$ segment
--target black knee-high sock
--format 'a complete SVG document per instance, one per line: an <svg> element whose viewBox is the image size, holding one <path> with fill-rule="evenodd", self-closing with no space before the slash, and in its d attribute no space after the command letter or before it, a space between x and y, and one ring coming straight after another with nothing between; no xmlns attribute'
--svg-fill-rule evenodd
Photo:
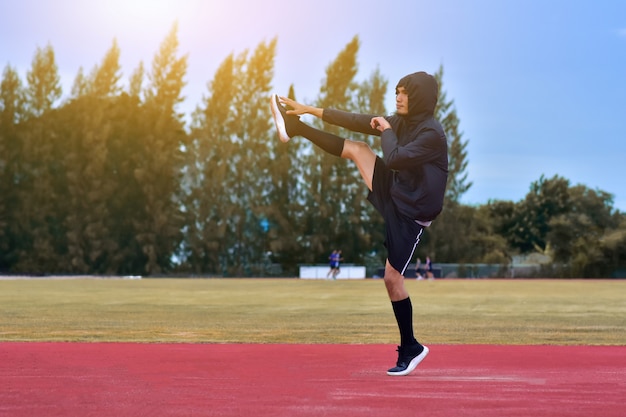
<svg viewBox="0 0 626 417"><path fill-rule="evenodd" d="M303 123L299 123L295 126L295 133L306 138L325 151L336 156L341 157L344 145L345 139L330 133L319 130Z"/></svg>
<svg viewBox="0 0 626 417"><path fill-rule="evenodd" d="M417 342L414 336L413 327L412 304L410 299L408 296L406 299L398 301L392 301L392 305L399 329L401 338L401 346L405 347L417 343Z"/></svg>

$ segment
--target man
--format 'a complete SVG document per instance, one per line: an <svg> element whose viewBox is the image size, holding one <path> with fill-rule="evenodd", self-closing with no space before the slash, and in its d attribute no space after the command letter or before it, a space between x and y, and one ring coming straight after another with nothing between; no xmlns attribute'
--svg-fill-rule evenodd
<svg viewBox="0 0 626 417"><path fill-rule="evenodd" d="M413 329L413 310L410 298L404 284L404 273L411 260L424 228L429 226L442 209L448 171L447 139L441 125L433 116L438 97L438 86L435 78L423 71L404 76L396 86L396 114L386 117L345 112L340 110L307 106L285 97L272 96L271 107L280 139L285 142L298 135L303 136L328 153L354 161L369 191L368 199L384 218L386 232L385 245L388 253L385 268L384 281L399 329L401 338L396 366L387 371L388 375L408 375L425 358L429 350L415 339ZM366 143L342 138L313 128L299 120L298 115L311 114L327 122L357 132L381 136L383 159L376 155ZM292 108L287 111L283 104Z"/></svg>
<svg viewBox="0 0 626 417"><path fill-rule="evenodd" d="M429 256L427 256L426 259L426 277L429 279L434 279L434 275L433 271L432 262Z"/></svg>
<svg viewBox="0 0 626 417"><path fill-rule="evenodd" d="M335 248L329 256L329 263L330 269L328 273L327 274L327 280L332 274L333 280L336 276L335 271L338 265L338 252Z"/></svg>
<svg viewBox="0 0 626 417"><path fill-rule="evenodd" d="M421 260L418 256L416 263L415 272L416 270L416 278L417 280L421 280L425 278L423 277L422 273Z"/></svg>
<svg viewBox="0 0 626 417"><path fill-rule="evenodd" d="M336 261L335 267L333 275L333 279L336 280L338 275L340 272L340 264L343 260L342 254L342 250L337 250Z"/></svg>

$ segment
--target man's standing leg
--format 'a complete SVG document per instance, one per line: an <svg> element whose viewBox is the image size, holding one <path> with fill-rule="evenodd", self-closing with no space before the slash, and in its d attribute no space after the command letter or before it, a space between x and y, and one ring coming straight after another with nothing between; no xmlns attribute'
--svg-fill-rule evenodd
<svg viewBox="0 0 626 417"><path fill-rule="evenodd" d="M396 366L388 370L388 375L397 376L401 376L406 375L413 371L421 361L425 358L429 351L427 347L418 343L414 336L413 325L413 314L412 303L404 284L404 276L398 271L387 260L385 268L384 282L391 302L400 333L401 341L398 351L398 360Z"/></svg>

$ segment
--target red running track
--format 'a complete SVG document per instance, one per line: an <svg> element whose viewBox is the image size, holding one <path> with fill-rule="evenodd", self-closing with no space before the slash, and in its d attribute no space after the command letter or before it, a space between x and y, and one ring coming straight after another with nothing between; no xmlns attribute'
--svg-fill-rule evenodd
<svg viewBox="0 0 626 417"><path fill-rule="evenodd" d="M251 416L255 417L306 416L426 416L430 417L549 416L622 417L626 415L626 346L503 346L481 345L432 345L430 354L410 376L390 378L385 372L395 361L395 346L383 345L187 344L61 343L10 343L0 343L0 416Z"/></svg>

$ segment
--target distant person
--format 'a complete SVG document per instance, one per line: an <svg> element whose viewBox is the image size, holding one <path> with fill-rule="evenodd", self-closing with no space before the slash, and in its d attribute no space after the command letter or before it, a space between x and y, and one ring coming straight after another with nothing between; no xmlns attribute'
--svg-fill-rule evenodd
<svg viewBox="0 0 626 417"><path fill-rule="evenodd" d="M333 250L329 256L328 258L329 260L329 266L330 268L326 278L333 277L333 279L335 278L336 274L335 272L338 267L338 259L339 259L337 250Z"/></svg>
<svg viewBox="0 0 626 417"><path fill-rule="evenodd" d="M340 265L343 260L342 253L342 251L341 250L337 250L336 257L336 262L333 274L333 279L336 279L338 275L340 272Z"/></svg>
<svg viewBox="0 0 626 417"><path fill-rule="evenodd" d="M421 259L418 257L416 261L415 272L416 270L416 279L419 280L423 280L424 278L424 276L422 274L422 270Z"/></svg>
<svg viewBox="0 0 626 417"><path fill-rule="evenodd" d="M384 281L400 334L400 342L396 365L387 371L388 375L396 376L407 375L427 356L429 349L416 340L413 329L413 305L404 284L404 274L412 259L423 232L439 214L442 209L448 173L448 155L447 140L443 127L434 117L439 92L437 80L431 75L424 72L416 72L401 78L395 88L395 115L385 116L353 113L329 108L320 108L299 103L286 97L271 96L271 109L280 140L287 143L294 136L302 136L327 153L353 161L369 191L368 199L384 219L385 229L384 244L387 250ZM383 157L378 156L365 142L349 140L315 128L301 121L299 115L311 114L328 123L343 127L350 131L379 136Z"/></svg>
<svg viewBox="0 0 626 417"><path fill-rule="evenodd" d="M426 277L429 279L434 279L434 275L433 271L432 262L429 256L427 256L426 259L426 264L425 268L426 272Z"/></svg>

